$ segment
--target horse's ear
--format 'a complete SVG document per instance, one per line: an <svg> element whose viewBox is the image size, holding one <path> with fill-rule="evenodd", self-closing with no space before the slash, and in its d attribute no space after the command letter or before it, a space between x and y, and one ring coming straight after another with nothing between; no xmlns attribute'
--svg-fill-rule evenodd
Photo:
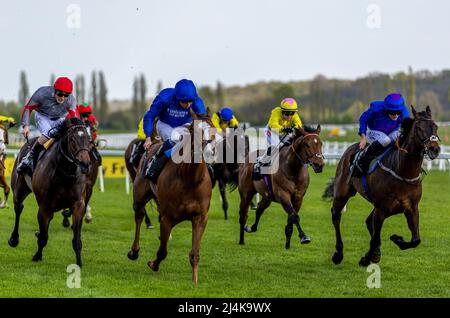
<svg viewBox="0 0 450 318"><path fill-rule="evenodd" d="M321 130L321 127L319 123L316 129L316 133L319 134L320 134Z"/></svg>
<svg viewBox="0 0 450 318"><path fill-rule="evenodd" d="M207 106L206 109L207 115L210 116L211 114L211 110L209 106Z"/></svg>
<svg viewBox="0 0 450 318"><path fill-rule="evenodd" d="M197 114L191 109L193 108L189 108L189 111L193 119L193 120L197 120L198 118Z"/></svg>
<svg viewBox="0 0 450 318"><path fill-rule="evenodd" d="M432 115L431 109L429 105L427 105L426 110L427 115L428 115L431 119Z"/></svg>
<svg viewBox="0 0 450 318"><path fill-rule="evenodd" d="M414 117L415 118L417 119L418 118L418 114L415 109L413 105L411 105L411 110Z"/></svg>
<svg viewBox="0 0 450 318"><path fill-rule="evenodd" d="M294 132L296 137L298 137L302 136L306 134L305 130L302 128L294 128Z"/></svg>

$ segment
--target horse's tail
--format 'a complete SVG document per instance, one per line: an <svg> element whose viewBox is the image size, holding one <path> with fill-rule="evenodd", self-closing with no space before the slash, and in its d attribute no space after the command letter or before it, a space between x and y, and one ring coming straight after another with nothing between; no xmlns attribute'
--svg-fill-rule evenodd
<svg viewBox="0 0 450 318"><path fill-rule="evenodd" d="M331 178L328 183L326 187L322 196L322 199L325 200L329 200L333 198L334 190L335 178Z"/></svg>

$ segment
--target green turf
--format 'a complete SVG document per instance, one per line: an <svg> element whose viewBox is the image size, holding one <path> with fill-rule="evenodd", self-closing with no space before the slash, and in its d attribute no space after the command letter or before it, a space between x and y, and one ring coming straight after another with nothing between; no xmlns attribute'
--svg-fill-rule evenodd
<svg viewBox="0 0 450 318"><path fill-rule="evenodd" d="M61 227L62 215L57 213L51 224L48 245L44 250L42 262L34 263L31 259L37 246L34 234L37 228L35 196L29 196L22 217L19 246L14 249L6 244L14 224L13 207L0 211L0 297L275 297L450 297L450 239L449 194L450 178L448 173L430 172L424 181L424 192L421 204L420 224L422 243L418 248L402 251L389 240L390 235L396 233L409 239L410 235L404 216L393 216L385 222L382 235L381 289L369 289L365 284L370 273L358 266L359 259L368 250L369 238L364 221L370 210L370 205L358 197L352 198L343 217L342 226L345 257L341 265L333 265L330 258L334 250L334 232L330 217L330 204L319 199L329 177L334 173L335 167L328 166L323 174L311 174L311 183L301 211L301 219L304 230L312 237L312 244L301 246L295 230L290 251L284 249L284 227L287 217L278 204L273 204L262 217L257 233L246 234L246 245L238 246L238 192L230 194L229 221L224 220L217 189L214 190L208 225L202 241L198 288L193 286L188 255L191 245L191 224L186 222L175 227L169 246L169 254L156 274L147 267L147 260L154 258L158 245L158 229L142 230L140 259L133 262L126 257L134 236L134 222L130 195L125 194L123 180L105 180L105 193L95 192L92 199L93 223L83 225L83 266L81 276L81 289L71 289L66 286L67 266L76 261L71 242L71 230ZM153 222L158 224L154 209L150 214ZM249 223L254 220L254 212L250 211Z"/></svg>

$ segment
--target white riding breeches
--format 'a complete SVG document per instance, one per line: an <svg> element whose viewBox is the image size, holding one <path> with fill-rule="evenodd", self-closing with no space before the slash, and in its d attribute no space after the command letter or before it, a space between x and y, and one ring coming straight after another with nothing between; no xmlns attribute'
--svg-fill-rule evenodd
<svg viewBox="0 0 450 318"><path fill-rule="evenodd" d="M394 131L387 135L383 132L375 130L369 130L367 134L367 141L370 143L374 143L372 142L377 141L385 147L392 143L393 142L395 142L399 135L400 131L398 129Z"/></svg>
<svg viewBox="0 0 450 318"><path fill-rule="evenodd" d="M51 120L51 119L36 112L35 116L35 120L37 127L42 135L43 135L48 138L50 138L49 135L50 131L55 127L60 125L65 119L65 117L61 117L61 118L55 120Z"/></svg>
<svg viewBox="0 0 450 318"><path fill-rule="evenodd" d="M182 139L182 135L185 134L189 134L189 131L187 127L183 126L176 127L172 127L169 125L161 121L158 121L156 125L157 132L159 136L161 136L162 140L165 141L169 139L173 142L177 143ZM188 125L190 124L185 124Z"/></svg>

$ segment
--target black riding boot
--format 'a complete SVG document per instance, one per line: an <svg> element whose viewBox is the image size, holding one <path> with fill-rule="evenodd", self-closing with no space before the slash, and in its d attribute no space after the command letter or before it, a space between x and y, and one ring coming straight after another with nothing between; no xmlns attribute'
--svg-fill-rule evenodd
<svg viewBox="0 0 450 318"><path fill-rule="evenodd" d="M25 157L23 157L21 161L17 167L17 172L21 174L25 173L26 172L31 176L37 163L38 158L41 151L45 149L43 145L36 141L29 152L28 153Z"/></svg>
<svg viewBox="0 0 450 318"><path fill-rule="evenodd" d="M166 163L169 159L165 154L165 152L173 147L172 142L171 144L170 140L166 140L159 150L158 151L150 163L149 167L146 172L146 177L148 178L155 183L157 182L157 179L163 168Z"/></svg>
<svg viewBox="0 0 450 318"><path fill-rule="evenodd" d="M144 152L145 151L144 146L144 141L142 140L133 145L132 152L129 161L132 165L136 167L138 166Z"/></svg>
<svg viewBox="0 0 450 318"><path fill-rule="evenodd" d="M267 165L271 162L270 161L268 162L267 158L271 156L272 148L272 146L269 146L265 153L257 161L254 166L253 176L253 180L256 181L260 180L262 178L261 171L261 167Z"/></svg>
<svg viewBox="0 0 450 318"><path fill-rule="evenodd" d="M361 176L366 175L369 169L369 166L372 160L384 150L385 148L379 141L375 141L368 146L361 155L356 165L358 176Z"/></svg>

